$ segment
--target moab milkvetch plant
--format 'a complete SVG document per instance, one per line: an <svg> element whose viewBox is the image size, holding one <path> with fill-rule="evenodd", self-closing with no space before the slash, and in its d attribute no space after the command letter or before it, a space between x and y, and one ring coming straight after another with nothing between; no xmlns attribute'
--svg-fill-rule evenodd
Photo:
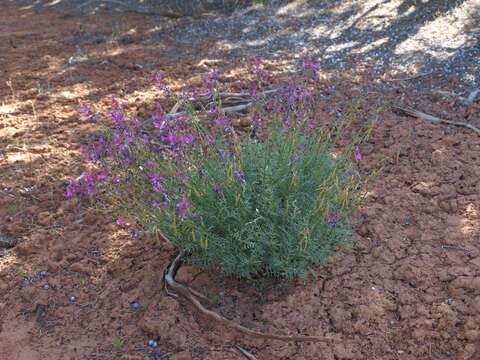
<svg viewBox="0 0 480 360"><path fill-rule="evenodd" d="M93 163L93 168L77 181L72 178L67 188L67 197L76 195L105 204L117 214L119 225L134 224L138 228L163 235L189 256L190 262L207 269L217 269L227 275L248 278L262 276L276 276L290 278L304 273L309 267L322 263L338 244L349 242L348 217L361 201L364 193L365 177L360 176L356 163L362 159L358 146L366 135L362 131L343 152L333 151L332 142L338 134L338 127L323 127L315 112L315 96L318 79L316 75L317 65L308 61L304 62L304 75L289 79L274 88L266 88L266 75L259 60L254 65L255 80L241 93L222 93L217 71L205 76L205 89L193 96L185 94L177 97L173 112L166 112L159 103L151 119L140 119L128 115L128 109L112 97L110 116L114 124L105 134L81 149L85 158ZM155 76L158 87L169 96L176 96L164 84L160 76ZM85 104L81 110L87 121L97 121L95 116ZM238 127L240 117L248 129Z"/></svg>

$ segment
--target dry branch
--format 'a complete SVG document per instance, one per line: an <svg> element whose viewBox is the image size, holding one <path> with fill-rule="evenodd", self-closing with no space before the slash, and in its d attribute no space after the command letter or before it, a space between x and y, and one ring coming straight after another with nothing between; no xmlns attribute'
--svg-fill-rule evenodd
<svg viewBox="0 0 480 360"><path fill-rule="evenodd" d="M212 311L204 307L194 295L189 287L176 281L175 276L177 271L180 266L182 257L184 256L184 252L179 252L179 253L170 264L167 271L165 272L164 279L167 285L175 292L191 302L196 308L199 311L204 315L213 320L216 321L225 326L236 330L242 333L253 337L286 341L302 342L306 341L315 342L326 342L330 340L328 339L312 336L292 336L275 334L265 333L247 328Z"/></svg>
<svg viewBox="0 0 480 360"><path fill-rule="evenodd" d="M247 359L252 360L259 360L254 355L247 350L237 345L236 347Z"/></svg>
<svg viewBox="0 0 480 360"><path fill-rule="evenodd" d="M430 75L434 72L429 72L425 73L419 73L419 74L404 78L392 79L388 81L394 82L397 81L406 81L415 79L426 76Z"/></svg>
<svg viewBox="0 0 480 360"><path fill-rule="evenodd" d="M393 108L401 111L411 116L419 118L435 124L445 124L462 127L468 128L476 133L480 136L480 129L470 124L462 122L458 122L442 119L432 115L419 111L409 107L403 107L394 105Z"/></svg>

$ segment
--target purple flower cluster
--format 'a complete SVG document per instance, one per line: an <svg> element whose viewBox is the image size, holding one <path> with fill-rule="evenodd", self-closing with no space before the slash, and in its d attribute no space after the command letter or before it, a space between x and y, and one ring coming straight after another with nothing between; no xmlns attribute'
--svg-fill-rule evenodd
<svg viewBox="0 0 480 360"><path fill-rule="evenodd" d="M246 179L245 175L242 171L238 170L235 170L234 172L235 178L236 176L241 183L246 183Z"/></svg>
<svg viewBox="0 0 480 360"><path fill-rule="evenodd" d="M181 199L181 201L176 205L176 209L177 209L180 216L183 219L187 217L192 206L190 204L185 196L184 195Z"/></svg>
<svg viewBox="0 0 480 360"><path fill-rule="evenodd" d="M108 176L105 172L99 171L92 171L90 172L84 172L78 179L70 178L66 190L66 196L69 200L75 195L94 195L97 191L98 184L108 181Z"/></svg>
<svg viewBox="0 0 480 360"><path fill-rule="evenodd" d="M264 61L261 59L257 57L254 57L252 63L253 61L253 71L252 71L258 81L264 81L266 78L266 73L263 69L262 65L264 64Z"/></svg>
<svg viewBox="0 0 480 360"><path fill-rule="evenodd" d="M90 121L88 122L95 123L96 121L96 120L93 114L87 104L82 104L80 112L85 120Z"/></svg>
<svg viewBox="0 0 480 360"><path fill-rule="evenodd" d="M326 220L327 224L331 226L332 228L336 228L337 225L341 218L340 213L337 211L329 211L327 215L327 219Z"/></svg>
<svg viewBox="0 0 480 360"><path fill-rule="evenodd" d="M204 100L207 96L207 120L196 124L187 116L173 116L165 112L161 104L157 103L150 119L140 119L129 115L125 106L115 96L111 97L108 115L111 119L111 130L106 136L98 138L80 149L86 160L93 162L97 170L86 172L78 179L70 178L66 191L67 199L77 195L98 199L104 189L115 193L115 198L148 205L151 209L168 210L168 214L174 214L183 220L197 216L194 212L194 198L205 191L192 189L196 180L203 181L218 195L226 194L229 188L221 178L210 179L203 159L208 158L225 168L217 172L224 176L226 166L233 166L233 171L228 173L231 181L232 175L243 188L248 180L236 161L239 151L237 130L234 126L235 115L226 114L214 97L220 74L217 69L205 75L202 86L190 90L194 98ZM255 103L250 114L254 133L251 137L268 135L268 129L260 129L273 118L278 119L284 132L290 136L299 132L310 132L319 126L315 114L315 103L311 80L292 79L276 88L275 94L265 95L261 87L267 80L266 64L260 59L255 57L252 61L252 71L255 79L244 92L249 94ZM310 59L303 59L303 71L316 80L319 65ZM299 147L292 155L289 162L294 174L302 157L303 148ZM171 90L165 85L164 76L158 72L153 79L155 86L171 95ZM329 212L326 221L334 228L340 219L337 212ZM89 121L94 121L94 116L87 105L83 104L81 110L83 117ZM356 147L355 160L362 161L362 155ZM120 218L117 222L121 227L128 226Z"/></svg>
<svg viewBox="0 0 480 360"><path fill-rule="evenodd" d="M318 78L318 71L320 70L320 66L319 64L314 62L310 59L308 58L304 58L303 61L303 70L307 72L312 80L317 80Z"/></svg>

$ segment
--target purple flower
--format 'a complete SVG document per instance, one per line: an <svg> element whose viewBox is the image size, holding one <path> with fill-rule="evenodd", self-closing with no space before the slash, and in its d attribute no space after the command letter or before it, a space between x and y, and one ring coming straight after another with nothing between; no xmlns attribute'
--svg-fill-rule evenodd
<svg viewBox="0 0 480 360"><path fill-rule="evenodd" d="M259 80L263 80L265 76L265 73L261 66L263 64L263 60L257 57L256 56L253 60L254 64L254 68L253 72L257 77Z"/></svg>
<svg viewBox="0 0 480 360"><path fill-rule="evenodd" d="M190 134L186 134L185 136L184 134L182 141L186 144L190 145L193 144L194 140L193 136Z"/></svg>
<svg viewBox="0 0 480 360"><path fill-rule="evenodd" d="M303 60L303 68L306 70L312 70L317 71L320 69L320 65L318 63L314 63L311 59L305 58Z"/></svg>
<svg viewBox="0 0 480 360"><path fill-rule="evenodd" d="M355 152L355 160L358 162L363 160L363 157L358 147L356 147Z"/></svg>
<svg viewBox="0 0 480 360"><path fill-rule="evenodd" d="M156 73L153 78L153 80L156 84L157 89L167 91L168 89L164 81L163 74L159 73Z"/></svg>
<svg viewBox="0 0 480 360"><path fill-rule="evenodd" d="M152 123L154 128L157 129L162 129L165 127L166 123L165 119L162 113L158 111L154 113L152 117Z"/></svg>
<svg viewBox="0 0 480 360"><path fill-rule="evenodd" d="M118 101L117 100L115 96L113 94L111 97L111 108L114 109L118 109L119 107Z"/></svg>
<svg viewBox="0 0 480 360"><path fill-rule="evenodd" d="M228 130L229 121L228 118L222 115L221 116L220 115L216 121L217 125L221 127L226 131Z"/></svg>
<svg viewBox="0 0 480 360"><path fill-rule="evenodd" d="M97 173L97 177L96 175L98 181L102 182L106 180L107 180L108 177L107 174L103 173L99 173L98 175Z"/></svg>
<svg viewBox="0 0 480 360"><path fill-rule="evenodd" d="M214 192L218 194L223 194L224 190L224 187L223 186L219 184L215 184L213 188Z"/></svg>
<svg viewBox="0 0 480 360"><path fill-rule="evenodd" d="M123 126L124 118L124 114L121 112L117 111L113 111L112 113L111 111L111 117L115 124L120 127L121 126Z"/></svg>
<svg viewBox="0 0 480 360"><path fill-rule="evenodd" d="M179 141L179 139L177 135L173 132L172 131L168 132L166 136L163 137L163 139L164 141L172 146L176 145Z"/></svg>
<svg viewBox="0 0 480 360"><path fill-rule="evenodd" d="M333 228L335 228L336 227L338 222L340 219L340 215L338 211L328 212L326 222Z"/></svg>
<svg viewBox="0 0 480 360"><path fill-rule="evenodd" d="M238 170L235 170L234 173L235 176L239 179L241 183L245 183L246 181L246 180L245 176L243 172Z"/></svg>
<svg viewBox="0 0 480 360"><path fill-rule="evenodd" d="M84 104L83 103L80 111L86 120L90 121L91 122L95 122L95 121L94 117L89 108L88 105Z"/></svg>
<svg viewBox="0 0 480 360"><path fill-rule="evenodd" d="M191 206L188 202L187 198L184 195L181 200L176 206L177 209L181 217L184 218L187 216L191 207Z"/></svg>
<svg viewBox="0 0 480 360"><path fill-rule="evenodd" d="M113 143L116 145L120 145L122 142L122 138L120 134L116 131L113 136Z"/></svg>
<svg viewBox="0 0 480 360"><path fill-rule="evenodd" d="M155 192L163 192L163 187L161 186L159 177L155 174L149 174L148 176L151 184Z"/></svg>
<svg viewBox="0 0 480 360"><path fill-rule="evenodd" d="M160 202L156 200L155 199L152 203L152 206L157 209L159 209L161 206L161 202Z"/></svg>
<svg viewBox="0 0 480 360"><path fill-rule="evenodd" d="M93 173L85 173L85 174L82 180L85 185L87 194L92 194L94 193L96 189L95 174Z"/></svg>
<svg viewBox="0 0 480 360"><path fill-rule="evenodd" d="M315 63L311 60L307 58L303 59L303 69L310 73L310 76L312 80L316 80L318 76L317 73L319 71L320 67L321 66L317 63Z"/></svg>
<svg viewBox="0 0 480 360"><path fill-rule="evenodd" d="M148 136L145 134L143 134L142 137L142 143L145 145L147 145L149 142Z"/></svg>
<svg viewBox="0 0 480 360"><path fill-rule="evenodd" d="M128 225L127 221L124 219L120 218L116 220L116 224L119 226L123 227Z"/></svg>
<svg viewBox="0 0 480 360"><path fill-rule="evenodd" d="M132 127L136 129L137 128L141 125L139 119L137 117L133 116L131 119L131 123Z"/></svg>
<svg viewBox="0 0 480 360"><path fill-rule="evenodd" d="M69 184L66 189L66 195L67 199L71 199L75 193L78 193L79 189L78 184L72 176L69 180Z"/></svg>
<svg viewBox="0 0 480 360"><path fill-rule="evenodd" d="M214 70L208 74L204 77L204 82L210 87L212 84L214 80L218 79L218 78L220 74L218 70Z"/></svg>

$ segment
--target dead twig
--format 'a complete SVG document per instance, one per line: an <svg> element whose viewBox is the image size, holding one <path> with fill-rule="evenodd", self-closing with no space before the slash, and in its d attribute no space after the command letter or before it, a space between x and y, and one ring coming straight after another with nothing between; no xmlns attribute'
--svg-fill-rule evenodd
<svg viewBox="0 0 480 360"><path fill-rule="evenodd" d="M293 336L273 334L265 333L247 328L212 311L204 307L194 295L189 287L176 281L175 276L180 266L182 257L184 256L184 252L182 250L174 259L169 266L164 276L164 279L166 283L173 291L182 296L193 304L196 308L199 311L204 315L213 320L216 321L225 326L236 330L244 334L254 337L268 339L272 339L284 341L293 341L298 342L302 341L319 342L327 342L329 339L313 336Z"/></svg>
<svg viewBox="0 0 480 360"><path fill-rule="evenodd" d="M226 113L231 113L240 112L252 106L251 102L248 103L234 106L222 108L222 110ZM185 111L181 111L183 112L172 113L166 114L165 117L170 119L185 116L187 116L189 113Z"/></svg>
<svg viewBox="0 0 480 360"><path fill-rule="evenodd" d="M454 92L445 91L441 90L433 90L432 93L450 97L458 98L459 101L463 104L468 106L473 104L479 93L480 95L480 89L475 89L466 97L460 95Z"/></svg>
<svg viewBox="0 0 480 360"><path fill-rule="evenodd" d="M247 359L252 360L259 360L254 355L245 349L237 345L236 347Z"/></svg>
<svg viewBox="0 0 480 360"><path fill-rule="evenodd" d="M402 81L406 81L415 79L426 76L430 75L434 72L432 71L425 73L419 73L419 74L404 78L393 79L387 80L391 82Z"/></svg>
<svg viewBox="0 0 480 360"><path fill-rule="evenodd" d="M109 3L123 7L128 11L137 13L145 15L158 15L156 12L148 10L149 9L138 7L132 6L130 5L117 0L91 0L77 6L77 9L80 9L89 5L96 2L100 4L101 3Z"/></svg>
<svg viewBox="0 0 480 360"><path fill-rule="evenodd" d="M441 245L441 248L444 250L453 250L462 251L466 253L470 253L472 251L467 249L466 249L462 247L451 245Z"/></svg>
<svg viewBox="0 0 480 360"><path fill-rule="evenodd" d="M468 128L476 133L480 136L480 129L470 124L462 122L458 122L442 119L432 115L419 111L409 107L405 107L394 105L393 108L401 111L411 116L419 118L435 124L445 124L462 127Z"/></svg>

